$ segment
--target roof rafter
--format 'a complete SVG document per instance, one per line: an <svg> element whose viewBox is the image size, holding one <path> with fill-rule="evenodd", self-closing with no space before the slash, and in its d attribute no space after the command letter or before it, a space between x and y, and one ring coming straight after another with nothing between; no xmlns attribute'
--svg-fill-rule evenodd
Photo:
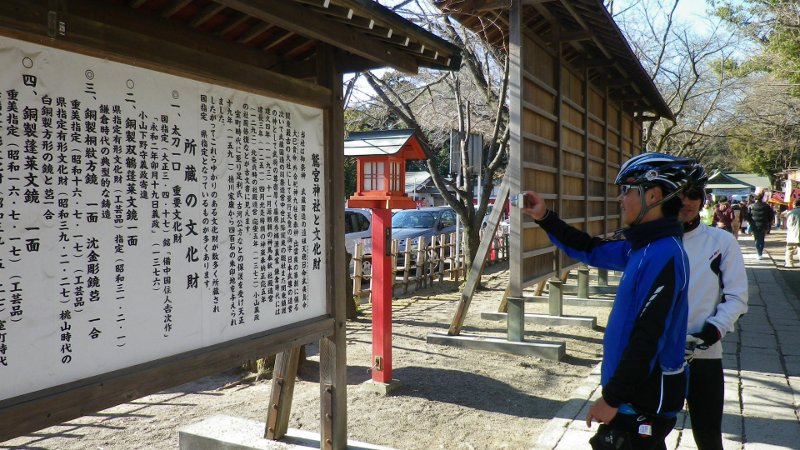
<svg viewBox="0 0 800 450"><path fill-rule="evenodd" d="M261 20L273 23L287 30L330 44L371 60L384 61L396 68L407 72L416 73L418 69L418 64L413 58L398 52L394 52L392 46L382 45L372 40L363 39L362 34L345 25L332 23L322 15L310 8L303 15L303 21L298 21L297 8L290 3L279 0L217 0L217 2Z"/></svg>

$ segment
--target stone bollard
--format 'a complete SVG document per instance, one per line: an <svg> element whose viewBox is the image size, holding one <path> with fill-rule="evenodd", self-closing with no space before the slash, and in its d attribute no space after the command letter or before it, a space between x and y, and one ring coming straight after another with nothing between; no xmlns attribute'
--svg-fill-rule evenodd
<svg viewBox="0 0 800 450"><path fill-rule="evenodd" d="M557 316L559 317L563 315L563 294L562 287L563 283L558 279L551 279L549 282L549 314L552 316Z"/></svg>

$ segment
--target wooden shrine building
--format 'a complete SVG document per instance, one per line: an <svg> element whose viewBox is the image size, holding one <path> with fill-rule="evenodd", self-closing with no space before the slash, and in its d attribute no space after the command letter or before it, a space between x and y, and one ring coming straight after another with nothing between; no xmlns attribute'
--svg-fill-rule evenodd
<svg viewBox="0 0 800 450"><path fill-rule="evenodd" d="M538 191L566 222L595 236L611 236L620 226L618 190L613 181L621 164L630 157L642 152L642 121L674 118L671 111L600 0L444 0L436 3L441 9L481 36L486 43L510 54L510 107L511 133L510 162L507 176L511 195L527 190ZM559 253L536 223L512 208L511 223L509 298L521 298L523 289L561 274L578 263ZM458 312L449 333L458 335L464 316Z"/></svg>

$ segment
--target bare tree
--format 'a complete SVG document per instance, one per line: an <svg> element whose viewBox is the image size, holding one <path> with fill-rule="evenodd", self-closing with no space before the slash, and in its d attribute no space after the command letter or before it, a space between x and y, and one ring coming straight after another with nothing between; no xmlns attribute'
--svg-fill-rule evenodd
<svg viewBox="0 0 800 450"><path fill-rule="evenodd" d="M741 56L741 40L739 36L726 30L719 19L709 17L705 30L697 31L697 27L679 18L676 13L681 0L636 0L615 15L638 56L675 115L675 121L664 119L649 122L646 128L646 147L652 151L664 151L685 156L703 157L705 152L716 148L712 142L718 134L715 124L733 114L736 100L741 97L743 86L738 60Z"/></svg>
<svg viewBox="0 0 800 450"><path fill-rule="evenodd" d="M494 183L504 173L509 139L507 94L508 68L507 53L483 46L480 39L426 2L415 0L400 3L403 15L412 19L462 48L463 62L461 71L448 73L424 71L414 77L391 71L379 74L369 72L362 74L374 93L374 101L379 101L386 109L386 117L396 118L403 126L417 131L422 138L422 144L428 156L427 169L446 202L456 211L464 225L466 240L466 264L471 265L480 242L480 226L487 210ZM446 149L451 130L456 130L460 138L458 151L461 159L461 174L450 174L440 163L436 153ZM484 135L484 165L477 168L466 150L466 139L471 132ZM480 187L476 206L474 200L478 172L484 184Z"/></svg>
<svg viewBox="0 0 800 450"><path fill-rule="evenodd" d="M800 99L790 94L795 85L775 79L773 75L764 75L754 80L743 99L737 105L735 118L725 124L730 145L742 169L759 172L772 178L777 171L800 164Z"/></svg>

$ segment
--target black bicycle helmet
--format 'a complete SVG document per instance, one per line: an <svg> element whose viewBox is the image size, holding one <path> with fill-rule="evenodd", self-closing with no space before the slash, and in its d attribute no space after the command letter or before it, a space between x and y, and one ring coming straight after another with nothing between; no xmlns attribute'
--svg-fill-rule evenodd
<svg viewBox="0 0 800 450"><path fill-rule="evenodd" d="M705 189L709 178L705 169L701 164L696 163L688 169L687 174L687 180L686 189Z"/></svg>
<svg viewBox="0 0 800 450"><path fill-rule="evenodd" d="M667 202L676 196L694 180L708 180L704 170L694 159L681 157L655 152L648 152L633 157L623 164L615 180L615 184L620 185L626 184L637 186L640 194L641 208L639 214L630 225L636 225L641 221L648 211ZM657 186L663 190L663 198L655 204L647 205L644 193L647 188Z"/></svg>

